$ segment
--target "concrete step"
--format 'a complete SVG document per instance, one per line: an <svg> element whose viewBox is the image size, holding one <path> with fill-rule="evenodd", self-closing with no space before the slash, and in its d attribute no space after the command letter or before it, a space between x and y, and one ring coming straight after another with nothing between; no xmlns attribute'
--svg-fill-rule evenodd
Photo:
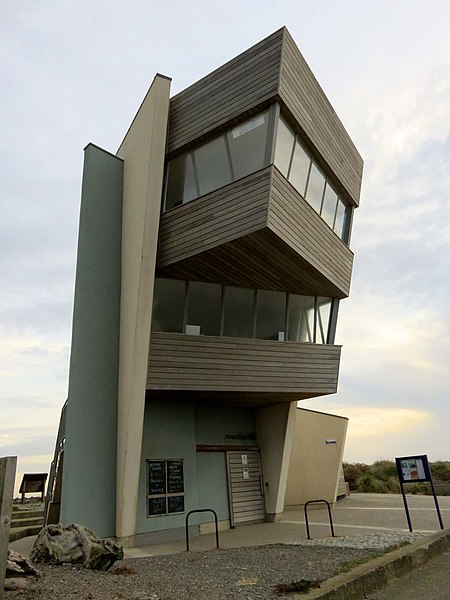
<svg viewBox="0 0 450 600"><path fill-rule="evenodd" d="M17 528L33 526L43 526L43 517L42 515L37 517L31 518L23 518L19 520L12 519L11 524L11 528Z"/></svg>
<svg viewBox="0 0 450 600"><path fill-rule="evenodd" d="M13 510L12 513L12 520L16 521L19 520L31 518L36 518L38 517L43 518L43 509L31 510L27 510L23 509L25 510Z"/></svg>
<svg viewBox="0 0 450 600"><path fill-rule="evenodd" d="M15 528L10 529L9 542L16 541L25 537L37 535L42 528L42 524L41 525L35 526Z"/></svg>

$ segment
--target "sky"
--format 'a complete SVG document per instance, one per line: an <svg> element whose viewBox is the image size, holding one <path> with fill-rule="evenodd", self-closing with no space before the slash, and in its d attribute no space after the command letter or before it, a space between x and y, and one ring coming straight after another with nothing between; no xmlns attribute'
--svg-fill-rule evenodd
<svg viewBox="0 0 450 600"><path fill-rule="evenodd" d="M338 394L302 402L302 406L350 417L344 459L350 462L366 462L412 454L428 454L430 460L450 460L449 362L450 354L450 35L450 3L446 0L315 0L240 1L119 0L2 0L0 7L0 98L1 102L0 189L0 456L18 455L18 473L49 471L61 409L67 395L73 297L83 149L90 141L115 153L156 72L172 77L173 95L273 32L286 25L364 159L365 166L360 207L355 214L351 244L355 259L350 298L341 303L336 342L343 345Z"/></svg>

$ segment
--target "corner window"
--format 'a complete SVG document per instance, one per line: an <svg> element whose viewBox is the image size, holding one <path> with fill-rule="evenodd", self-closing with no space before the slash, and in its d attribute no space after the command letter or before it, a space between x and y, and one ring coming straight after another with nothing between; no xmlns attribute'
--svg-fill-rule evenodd
<svg viewBox="0 0 450 600"><path fill-rule="evenodd" d="M173 159L168 163L165 193L164 210L169 210L215 190L245 176L257 171L266 166L272 141L269 137L269 119L271 108L243 122L217 137L180 156Z"/></svg>
<svg viewBox="0 0 450 600"><path fill-rule="evenodd" d="M185 512L184 482L184 467L182 458L175 460L147 460L147 487L148 517L167 515L177 513Z"/></svg>

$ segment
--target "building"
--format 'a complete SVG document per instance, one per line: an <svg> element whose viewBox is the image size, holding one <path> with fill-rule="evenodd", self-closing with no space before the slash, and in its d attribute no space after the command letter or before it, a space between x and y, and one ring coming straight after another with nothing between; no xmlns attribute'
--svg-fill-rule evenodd
<svg viewBox="0 0 450 600"><path fill-rule="evenodd" d="M358 206L363 161L285 27L281 29L170 99L170 78L157 74L116 155L90 144L85 148L68 398L58 439L59 458L53 471L53 510L60 500L60 521L85 523L99 535L115 535L131 546L182 536L187 511L207 507L217 511L222 528L264 519L273 520L283 511L298 401L336 392L341 348L333 343L339 304L349 293L353 254L349 247L353 210ZM192 527L206 530L211 514L193 515Z"/></svg>

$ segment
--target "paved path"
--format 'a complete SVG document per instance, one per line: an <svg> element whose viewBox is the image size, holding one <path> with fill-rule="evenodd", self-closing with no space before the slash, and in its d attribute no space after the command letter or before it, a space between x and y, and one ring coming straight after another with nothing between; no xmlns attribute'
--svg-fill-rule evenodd
<svg viewBox="0 0 450 600"><path fill-rule="evenodd" d="M437 557L422 567L413 571L402 578L394 581L381 592L375 595L370 595L369 600L450 600L450 551Z"/></svg>

